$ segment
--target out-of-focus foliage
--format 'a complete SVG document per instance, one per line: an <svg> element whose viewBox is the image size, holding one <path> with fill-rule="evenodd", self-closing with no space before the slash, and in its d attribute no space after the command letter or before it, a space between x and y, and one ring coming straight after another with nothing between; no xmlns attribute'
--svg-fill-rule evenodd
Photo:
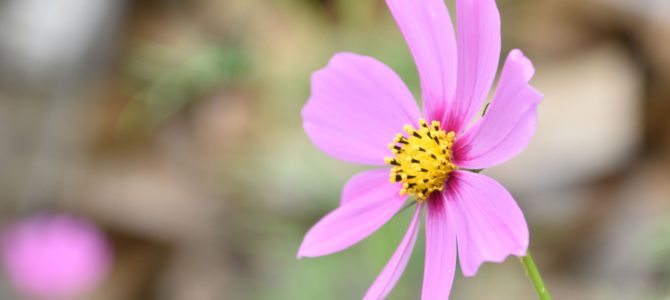
<svg viewBox="0 0 670 300"><path fill-rule="evenodd" d="M189 102L193 102L206 97L214 88L229 85L243 84L248 75L249 59L244 50L234 44L208 47L186 58L168 45L151 44L150 42L140 42L127 63L127 78L131 83L131 99L128 103L123 113L121 127L128 127L128 131L141 130L141 125L152 129L171 116L183 109Z"/></svg>

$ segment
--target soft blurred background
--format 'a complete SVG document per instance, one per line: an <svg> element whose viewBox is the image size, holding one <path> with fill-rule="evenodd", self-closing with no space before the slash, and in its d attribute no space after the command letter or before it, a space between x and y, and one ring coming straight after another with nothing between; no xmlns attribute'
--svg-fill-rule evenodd
<svg viewBox="0 0 670 300"><path fill-rule="evenodd" d="M308 97L310 73L324 66L333 52L352 51L373 56L393 67L418 96L418 79L411 55L382 0L286 0L264 1L234 0L2 0L0 6L0 223L49 210L71 214L94 221L108 237L115 253L112 270L100 284L81 299L141 299L190 300L223 299L357 299L363 295L394 250L409 223L410 211L404 212L367 240L343 252L323 258L296 260L295 255L303 235L315 221L337 205L343 183L362 168L338 161L318 151L303 133L299 111ZM484 171L507 186L524 209L531 231L531 248L555 299L670 299L670 18L669 0L499 0L503 29L503 57L512 48L521 48L534 61L537 71L533 84L547 96L540 108L537 134L525 152L505 165ZM504 264L485 264L475 278L456 277L451 299L537 299L517 259L509 258ZM409 267L388 299L419 299L422 279L423 240L421 236ZM0 276L0 299L20 299L6 274Z"/></svg>

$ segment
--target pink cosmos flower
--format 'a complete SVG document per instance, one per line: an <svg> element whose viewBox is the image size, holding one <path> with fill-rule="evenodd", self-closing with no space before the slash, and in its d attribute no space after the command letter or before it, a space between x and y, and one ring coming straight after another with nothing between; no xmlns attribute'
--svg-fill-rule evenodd
<svg viewBox="0 0 670 300"><path fill-rule="evenodd" d="M80 297L94 287L104 276L108 271L111 259L111 250L103 234L94 226L87 221L64 215L40 214L6 226L2 232L2 257L4 266L10 278L20 294L35 299L71 299Z"/></svg>
<svg viewBox="0 0 670 300"><path fill-rule="evenodd" d="M302 112L304 129L316 145L324 152L342 160L381 167L354 175L345 185L339 207L320 220L306 235L298 252L298 257L316 257L343 250L364 239L382 226L404 206L409 195L418 203L408 230L394 254L365 295L364 299L382 299L389 293L403 272L417 238L422 212L426 208L426 251L422 299L447 299L452 285L457 253L464 276L473 276L484 261L501 262L509 255L525 256L529 240L528 228L522 212L508 191L492 178L468 170L488 168L512 158L524 149L536 128L536 108L543 96L528 84L535 70L520 50L512 50L505 61L495 93L485 115L469 125L480 112L489 92L497 69L501 47L500 16L494 0L456 0L457 34L453 29L449 14L443 0L386 0L388 5L408 44L419 72L422 92L423 118L410 91L390 68L373 58L351 53L337 53L324 68L312 75L311 96Z"/></svg>

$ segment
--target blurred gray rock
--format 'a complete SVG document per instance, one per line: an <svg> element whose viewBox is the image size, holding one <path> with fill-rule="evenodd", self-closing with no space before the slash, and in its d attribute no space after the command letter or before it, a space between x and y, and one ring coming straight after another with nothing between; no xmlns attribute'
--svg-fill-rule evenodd
<svg viewBox="0 0 670 300"><path fill-rule="evenodd" d="M63 76L90 66L91 62L87 58L96 57L100 59L100 53L108 52L112 45L110 41L119 18L124 1L106 0L12 0L0 4L0 74L0 78L11 83L31 83L41 87L50 86L59 82Z"/></svg>

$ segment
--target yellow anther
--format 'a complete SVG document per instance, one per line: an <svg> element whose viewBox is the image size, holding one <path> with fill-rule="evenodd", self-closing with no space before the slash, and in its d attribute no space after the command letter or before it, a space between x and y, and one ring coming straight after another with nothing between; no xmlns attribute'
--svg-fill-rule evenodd
<svg viewBox="0 0 670 300"><path fill-rule="evenodd" d="M425 201L435 191L441 191L448 176L456 167L451 161L451 149L456 135L453 131L448 133L441 129L440 121L432 121L429 127L425 119L419 121L420 126L416 129L410 125L406 125L402 128L408 135L397 134L389 147L396 157L385 159L386 164L393 165L389 178L391 182L399 182L403 184L399 195L414 195L419 202Z"/></svg>

